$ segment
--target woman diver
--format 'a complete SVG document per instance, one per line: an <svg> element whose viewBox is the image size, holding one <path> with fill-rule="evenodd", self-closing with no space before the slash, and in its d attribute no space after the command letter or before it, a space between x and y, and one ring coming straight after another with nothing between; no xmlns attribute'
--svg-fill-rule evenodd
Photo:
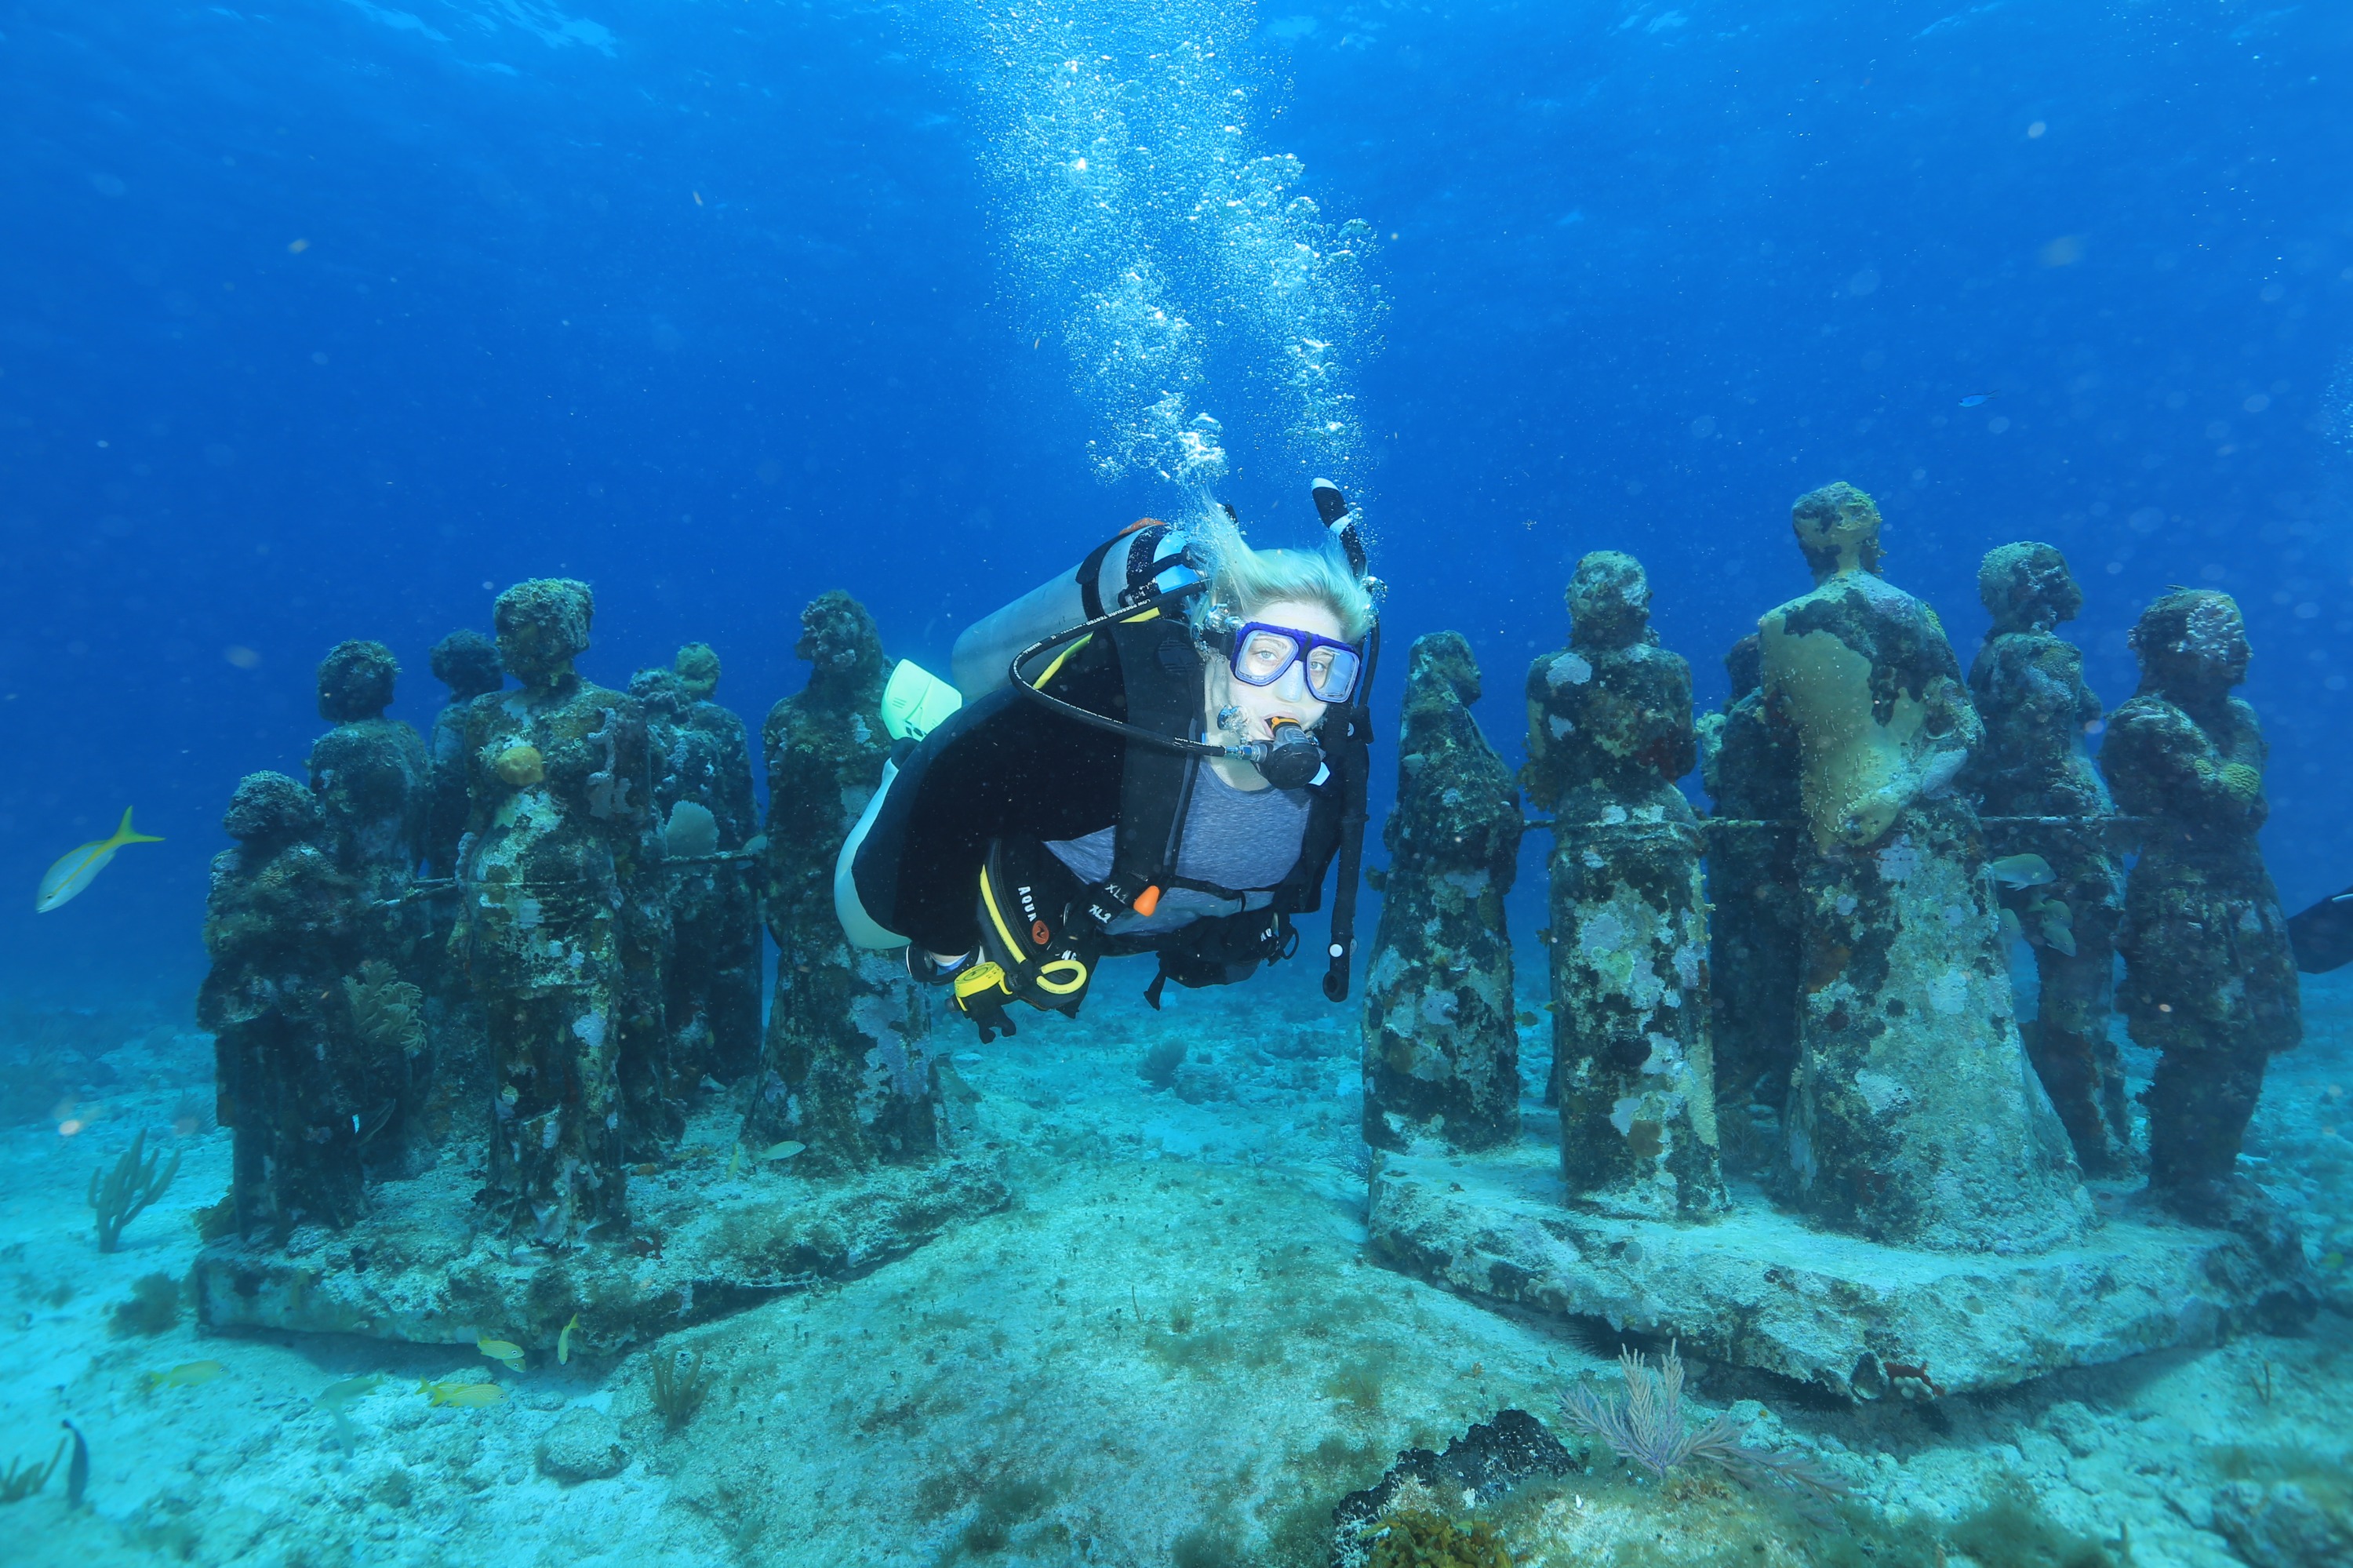
<svg viewBox="0 0 2353 1568"><path fill-rule="evenodd" d="M835 880L836 912L855 946L903 949L916 979L946 986L986 1041L1014 1031L1005 1008L1016 1000L1073 1016L1103 957L1152 951L1160 964L1145 997L1156 1008L1167 980L1190 987L1235 982L1296 947L1289 917L1319 908L1326 868L1341 859L1324 991L1345 996L1369 741L1365 705L1378 641L1362 546L1340 491L1319 479L1313 496L1332 537L1324 550L1252 550L1228 514L1185 530L1147 518L1093 551L1074 574L1050 582L965 631L953 655L960 696L903 664L884 704L900 743L878 792L840 852Z"/></svg>

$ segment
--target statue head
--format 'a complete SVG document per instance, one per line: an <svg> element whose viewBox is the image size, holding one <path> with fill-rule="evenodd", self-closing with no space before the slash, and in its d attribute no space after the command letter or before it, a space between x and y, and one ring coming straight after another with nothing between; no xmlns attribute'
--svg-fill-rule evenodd
<svg viewBox="0 0 2353 1568"><path fill-rule="evenodd" d="M467 699L501 689L505 674L495 642L479 631L470 628L453 631L435 645L430 653L430 665L433 674L448 687L452 701Z"/></svg>
<svg viewBox="0 0 2353 1568"><path fill-rule="evenodd" d="M1859 570L1878 573L1884 554L1880 540L1882 519L1874 502L1867 493L1843 482L1836 482L1800 497L1792 507L1793 530L1817 582L1841 571Z"/></svg>
<svg viewBox="0 0 2353 1568"><path fill-rule="evenodd" d="M674 658L673 669L684 694L691 701L710 701L721 679L721 662L714 651L706 644L699 641L684 645Z"/></svg>
<svg viewBox="0 0 2353 1568"><path fill-rule="evenodd" d="M593 592L586 584L572 579L529 579L500 594L493 608L498 649L505 669L528 686L543 686L569 673L572 661L589 647L594 609Z"/></svg>
<svg viewBox="0 0 2353 1568"><path fill-rule="evenodd" d="M2046 631L2076 617L2083 606L2083 595L2060 551L2045 543L2021 542L1997 546L1983 557L1978 578L1981 600L1992 618L1995 632Z"/></svg>
<svg viewBox="0 0 2353 1568"><path fill-rule="evenodd" d="M1408 682L1410 691L1418 694L1430 689L1433 683L1445 687L1461 705L1475 704L1481 694L1481 674L1468 642L1459 632L1444 630L1418 637L1410 648Z"/></svg>
<svg viewBox="0 0 2353 1568"><path fill-rule="evenodd" d="M306 838L320 828L323 817L315 797L304 784L280 772L264 771L248 775L237 787L223 819L223 828L230 837L243 843L268 844Z"/></svg>
<svg viewBox="0 0 2353 1568"><path fill-rule="evenodd" d="M838 589L822 593L803 610L797 655L813 663L812 683L854 681L867 675L881 679L885 660L876 623L864 607L848 593Z"/></svg>
<svg viewBox="0 0 2353 1568"><path fill-rule="evenodd" d="M1565 595L1572 620L1571 646L1582 649L1600 650L1622 648L1657 640L1648 625L1651 593L1643 568L1634 557L1617 551L1588 552L1577 564Z"/></svg>
<svg viewBox="0 0 2353 1568"><path fill-rule="evenodd" d="M655 667L635 672L628 683L628 692L643 703L649 716L674 720L691 704L675 670L665 667Z"/></svg>
<svg viewBox="0 0 2353 1568"><path fill-rule="evenodd" d="M2241 610L2232 597L2221 591L2175 588L2145 609L2128 638L2142 670L2144 689L2189 695L2223 693L2245 680L2252 654Z"/></svg>
<svg viewBox="0 0 2353 1568"><path fill-rule="evenodd" d="M379 641L356 640L338 643L321 662L317 671L318 708L322 717L339 724L381 717L392 701L399 667L390 650Z"/></svg>
<svg viewBox="0 0 2353 1568"><path fill-rule="evenodd" d="M1760 633L1751 632L1738 641L1725 656L1724 664L1731 685L1730 699L1736 701L1762 688L1762 641Z"/></svg>

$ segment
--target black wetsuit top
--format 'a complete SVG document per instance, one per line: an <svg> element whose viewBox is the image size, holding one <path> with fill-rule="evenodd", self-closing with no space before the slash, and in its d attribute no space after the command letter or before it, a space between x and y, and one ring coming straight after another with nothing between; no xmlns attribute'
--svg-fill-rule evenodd
<svg viewBox="0 0 2353 1568"><path fill-rule="evenodd" d="M1121 736L1071 719L1008 687L967 704L900 761L898 773L851 865L860 901L874 921L936 954L964 954L977 946L977 882L992 839L1045 842L1075 839L1118 823L1128 742ZM1272 906L1289 915L1318 908L1324 874L1339 843L1340 790L1330 781L1310 789L1312 805L1299 861L1278 891ZM1129 715L1117 655L1109 638L1097 637L1075 652L1049 683L1054 695L1090 711L1124 721ZM1181 929L1198 940L1219 920L1201 920ZM1155 944L1132 938L1120 946L1140 950Z"/></svg>

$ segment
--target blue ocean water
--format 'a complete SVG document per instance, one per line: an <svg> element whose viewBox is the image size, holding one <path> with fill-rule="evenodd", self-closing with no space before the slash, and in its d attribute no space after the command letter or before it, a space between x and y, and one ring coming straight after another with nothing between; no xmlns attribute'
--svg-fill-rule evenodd
<svg viewBox="0 0 2353 1568"><path fill-rule="evenodd" d="M99 8L20 4L0 24L10 242L0 254L1 540L0 721L17 763L0 784L0 864L21 885L132 804L168 844L131 853L70 909L0 914L0 972L17 989L188 991L201 961L194 933L220 803L244 771L299 764L312 733L310 667L338 639L380 637L408 666L396 714L422 720L438 700L423 652L524 575L583 576L600 594L593 674L610 683L700 637L727 662L722 697L754 717L803 679L789 645L798 606L836 585L872 605L893 652L940 663L955 630L1134 516L1176 504L1153 472L1100 481L1087 458L1112 399L1073 355L1071 300L1015 239L1039 175L1006 126L1043 41L989 33L1021 6L336 3L265 9L128 3ZM1965 656L1982 623L1970 577L1984 547L2036 536L2067 551L2090 596L2077 630L2104 698L2130 694L2129 620L2168 583L2219 584L2241 598L2258 654L2249 689L2274 743L2268 845L2291 907L2347 880L2353 840L2343 800L2353 577L2348 439L2352 21L2333 7L2222 4L1784 4L1223 6L1235 110L1253 154L1294 154L1327 224L1369 223L1368 296L1341 357L1363 430L1350 475L1377 531L1394 647L1426 629L1463 630L1490 674L1489 730L1511 749L1518 671L1565 630L1558 585L1585 549L1621 546L1650 565L1664 641L1691 658L1712 701L1722 649L1804 581L1784 523L1791 496L1836 476L1873 491L1889 516L1892 577L1936 604ZM1200 404L1222 420L1235 471L1223 487L1262 543L1308 537L1307 470L1245 323L1202 319ZM1128 85L1160 81L1148 26L1107 69ZM1171 301L1209 313L1215 282L1174 255ZM1033 12L1082 22L1116 39L1119 5ZM1090 246L1156 246L1113 224Z"/></svg>

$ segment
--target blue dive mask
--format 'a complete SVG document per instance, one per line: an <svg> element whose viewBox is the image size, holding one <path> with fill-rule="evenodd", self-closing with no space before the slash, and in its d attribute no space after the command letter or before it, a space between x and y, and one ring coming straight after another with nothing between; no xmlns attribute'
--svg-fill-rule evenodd
<svg viewBox="0 0 2353 1568"><path fill-rule="evenodd" d="M1322 703L1337 705L1352 699L1364 664L1360 652L1350 644L1318 634L1252 620L1242 625L1234 635L1229 664L1235 679L1255 687L1276 687L1283 699L1295 701L1309 694Z"/></svg>

